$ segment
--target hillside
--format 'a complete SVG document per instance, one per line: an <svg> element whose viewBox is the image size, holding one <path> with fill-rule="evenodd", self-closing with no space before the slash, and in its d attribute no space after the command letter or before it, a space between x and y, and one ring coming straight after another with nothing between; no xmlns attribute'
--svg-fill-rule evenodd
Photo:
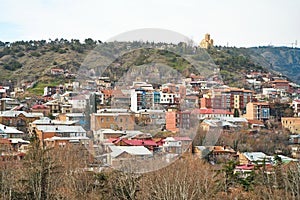
<svg viewBox="0 0 300 200"><path fill-rule="evenodd" d="M11 43L0 42L0 68L1 72L0 77L1 83L10 80L19 84L26 81L52 81L50 69L55 68L61 68L73 74L84 74L79 69L95 70L93 75L98 76L102 73L101 67L108 66L104 74L110 76L116 81L129 67L158 62L169 66L177 70L186 76L190 73L208 75L216 68L220 68L220 73L223 80L227 85L246 87L244 79L244 75L251 70L256 71L269 71L281 73L288 76L290 79L299 83L300 79L300 53L299 49L295 49L284 47L236 48L216 47L207 51L197 48L189 47L183 43L176 45L133 42L116 42L104 43L90 39L86 39L82 44L79 40L71 40L58 39L48 42L43 40L39 41L30 41L26 42L22 41Z"/></svg>
<svg viewBox="0 0 300 200"><path fill-rule="evenodd" d="M300 49L298 48L280 47L276 47L269 46L265 47L251 48L248 49L254 60L258 63L267 67L268 69L276 71L288 77L295 82L299 83L300 85Z"/></svg>

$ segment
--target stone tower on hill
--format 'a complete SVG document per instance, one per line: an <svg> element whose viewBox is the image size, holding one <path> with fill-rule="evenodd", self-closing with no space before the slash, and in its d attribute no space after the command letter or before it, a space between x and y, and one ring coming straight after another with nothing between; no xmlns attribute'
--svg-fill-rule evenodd
<svg viewBox="0 0 300 200"><path fill-rule="evenodd" d="M200 46L202 48L208 49L209 48L213 47L213 41L214 40L210 39L210 34L206 33L208 34L205 34L205 38L201 41Z"/></svg>

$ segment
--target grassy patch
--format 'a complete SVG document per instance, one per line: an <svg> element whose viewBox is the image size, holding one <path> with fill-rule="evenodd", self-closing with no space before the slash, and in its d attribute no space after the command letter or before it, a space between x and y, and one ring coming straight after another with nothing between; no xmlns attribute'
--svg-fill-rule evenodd
<svg viewBox="0 0 300 200"><path fill-rule="evenodd" d="M59 86L60 84L64 84L64 80L62 79L47 79L49 80L44 80L37 83L33 88L29 88L27 91L32 94L37 95L43 95L44 91L44 88L48 86Z"/></svg>

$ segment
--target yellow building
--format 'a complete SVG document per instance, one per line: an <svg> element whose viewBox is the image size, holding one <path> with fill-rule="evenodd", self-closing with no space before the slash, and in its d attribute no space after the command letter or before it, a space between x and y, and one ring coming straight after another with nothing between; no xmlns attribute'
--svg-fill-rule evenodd
<svg viewBox="0 0 300 200"><path fill-rule="evenodd" d="M281 119L282 127L288 129L291 133L296 134L300 134L300 118L294 117L282 117Z"/></svg>
<svg viewBox="0 0 300 200"><path fill-rule="evenodd" d="M135 125L134 119L134 115L130 113L94 113L92 114L91 115L91 130L95 131L100 129L104 129L123 130L134 130L134 123Z"/></svg>
<svg viewBox="0 0 300 200"><path fill-rule="evenodd" d="M206 33L208 34L205 34L205 38L201 41L200 46L202 48L208 49L209 48L213 47L213 41L210 37L210 34Z"/></svg>

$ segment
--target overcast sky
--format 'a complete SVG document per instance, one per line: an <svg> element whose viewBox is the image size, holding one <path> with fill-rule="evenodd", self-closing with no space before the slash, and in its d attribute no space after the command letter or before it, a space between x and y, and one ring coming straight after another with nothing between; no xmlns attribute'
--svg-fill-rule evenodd
<svg viewBox="0 0 300 200"><path fill-rule="evenodd" d="M73 0L0 0L0 41L33 40L63 38L69 39L73 38L82 40L90 37L94 39L105 41L118 34L135 29L146 28L160 28L175 31L188 37L199 43L206 33L210 33L212 37L217 45L225 45L241 47L258 46L262 45L289 46L297 40L300 44L300 0L294 0L184 0Z"/></svg>

